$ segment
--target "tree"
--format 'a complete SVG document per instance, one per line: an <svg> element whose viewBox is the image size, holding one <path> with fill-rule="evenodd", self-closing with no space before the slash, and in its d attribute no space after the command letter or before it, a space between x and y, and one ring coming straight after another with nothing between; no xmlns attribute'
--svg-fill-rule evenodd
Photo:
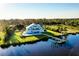
<svg viewBox="0 0 79 59"><path fill-rule="evenodd" d="M14 27L10 26L9 26L4 29L6 29L5 33L6 32L4 40L4 42L7 42L10 38L13 34L14 36L14 31L15 31Z"/></svg>

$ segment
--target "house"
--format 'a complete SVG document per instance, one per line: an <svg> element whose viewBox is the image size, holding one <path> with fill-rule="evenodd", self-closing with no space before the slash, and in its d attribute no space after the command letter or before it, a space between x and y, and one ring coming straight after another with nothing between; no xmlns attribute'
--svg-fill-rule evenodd
<svg viewBox="0 0 79 59"><path fill-rule="evenodd" d="M22 34L22 36L26 36L35 35L41 35L42 33L43 31L44 33L44 30L41 25L33 23L31 24L30 25L26 27L26 29Z"/></svg>

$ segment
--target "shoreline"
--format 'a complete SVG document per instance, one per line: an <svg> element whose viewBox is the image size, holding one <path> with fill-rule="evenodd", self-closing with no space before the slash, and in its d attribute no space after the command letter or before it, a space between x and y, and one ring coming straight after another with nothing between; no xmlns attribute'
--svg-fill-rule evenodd
<svg viewBox="0 0 79 59"><path fill-rule="evenodd" d="M15 41L15 43L13 42L11 44L10 42L4 43L3 44L0 44L0 46L1 48L8 48L9 46L19 46L23 44L25 45L25 44L33 44L33 43L39 42L39 41L47 41L48 40L48 37L45 36L43 35L43 36L39 36L40 38L37 39L35 38L36 40L34 40L32 41L30 40L30 41L24 41L22 42L22 41L17 42ZM28 40L26 39L26 37L21 39L22 39ZM32 38L32 36L30 36ZM37 36L36 36L37 37ZM17 39L16 39L17 40Z"/></svg>
<svg viewBox="0 0 79 59"><path fill-rule="evenodd" d="M31 41L26 41L20 42L22 41L18 42L15 41L15 43L11 42L13 43L8 42L10 43L6 43L0 44L1 49L2 48L6 48L12 45L13 46L17 46L18 45L19 46L23 44L31 44L41 41L47 41L49 37L45 36L41 35L43 36L39 36L38 39L34 40L32 39L34 41L29 40ZM79 32L74 32L76 33L68 33L64 35L55 35L52 33L51 32L52 36L59 38L61 38L61 36L66 36L70 34L77 35L75 34L79 34ZM21 40L27 39L26 36L25 38L21 38ZM29 37L33 38L30 36L29 36ZM18 36L20 37L19 34ZM19 40L19 39L18 38L18 40Z"/></svg>

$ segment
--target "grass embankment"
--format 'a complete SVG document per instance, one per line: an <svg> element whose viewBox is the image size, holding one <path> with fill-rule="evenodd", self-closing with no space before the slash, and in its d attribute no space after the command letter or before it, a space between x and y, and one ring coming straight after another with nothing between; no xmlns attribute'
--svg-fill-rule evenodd
<svg viewBox="0 0 79 59"><path fill-rule="evenodd" d="M17 44L15 45L26 43L31 43L42 40L47 40L49 38L47 36L43 35L34 35L25 37L21 37L21 32L14 32L16 33L12 36L11 36L9 40L6 41L8 42L4 42L4 35L6 34L1 32L0 35L1 33L0 38L0 46L3 45L3 46L6 45L12 45Z"/></svg>
<svg viewBox="0 0 79 59"><path fill-rule="evenodd" d="M51 34L52 35L53 33L53 36L58 36L62 35L72 33L70 34L74 34L79 33L79 27L70 26L68 25L69 26L65 25L60 25L62 26L58 25L50 25L52 26L46 25L46 27L50 28L46 30L48 31L47 32ZM61 32L55 31L59 28L57 27L65 28L66 26L66 31L60 31ZM63 32L63 34L61 33Z"/></svg>
<svg viewBox="0 0 79 59"><path fill-rule="evenodd" d="M66 26L67 28L67 33L79 33L79 27L70 26Z"/></svg>
<svg viewBox="0 0 79 59"><path fill-rule="evenodd" d="M63 34L53 31L49 30L45 30L48 31L44 33L52 36L59 36Z"/></svg>

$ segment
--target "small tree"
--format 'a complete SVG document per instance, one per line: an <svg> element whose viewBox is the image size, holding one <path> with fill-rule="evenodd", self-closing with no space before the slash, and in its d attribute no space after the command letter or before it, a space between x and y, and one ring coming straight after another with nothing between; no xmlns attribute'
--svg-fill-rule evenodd
<svg viewBox="0 0 79 59"><path fill-rule="evenodd" d="M4 42L8 41L10 38L14 33L15 29L13 27L9 26L5 28L5 32L6 32L4 40Z"/></svg>

